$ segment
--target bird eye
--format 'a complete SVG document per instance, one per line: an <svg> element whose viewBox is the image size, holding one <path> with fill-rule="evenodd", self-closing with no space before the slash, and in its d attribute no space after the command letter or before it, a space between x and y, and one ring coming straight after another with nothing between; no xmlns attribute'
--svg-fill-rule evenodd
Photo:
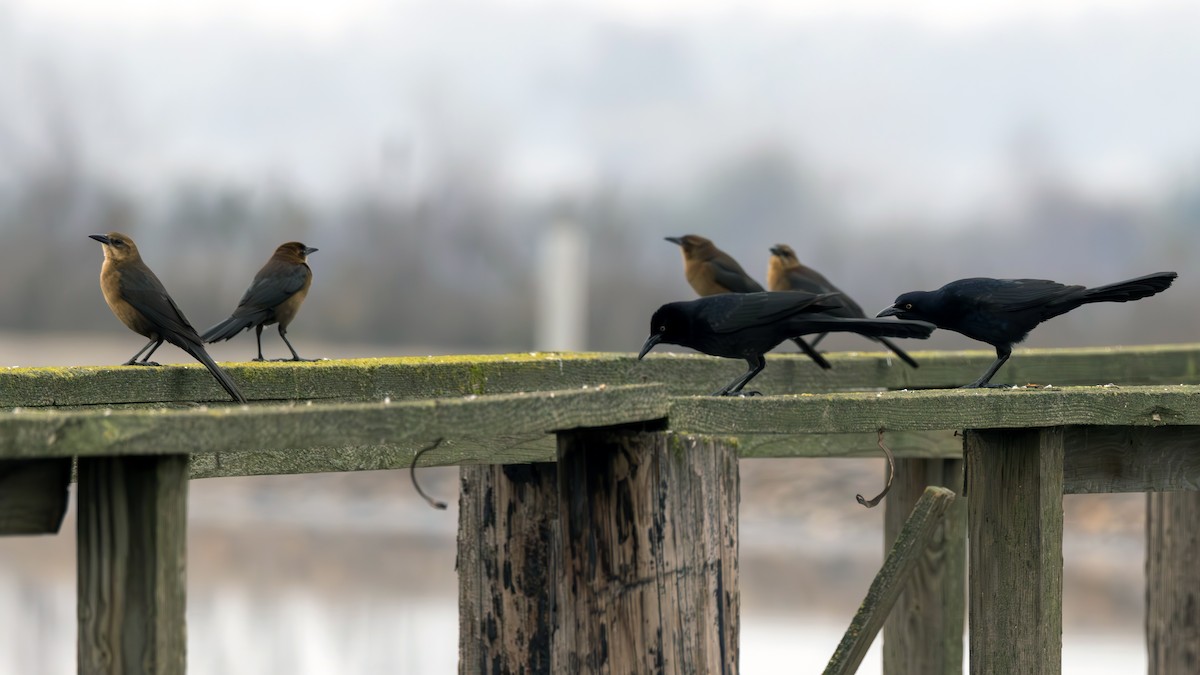
<svg viewBox="0 0 1200 675"><path fill-rule="evenodd" d="M666 326L661 324L658 328L658 333L662 333L666 331Z"/></svg>
<svg viewBox="0 0 1200 675"><path fill-rule="evenodd" d="M913 307L912 303L907 303L903 306L905 310L911 310L914 308Z"/></svg>

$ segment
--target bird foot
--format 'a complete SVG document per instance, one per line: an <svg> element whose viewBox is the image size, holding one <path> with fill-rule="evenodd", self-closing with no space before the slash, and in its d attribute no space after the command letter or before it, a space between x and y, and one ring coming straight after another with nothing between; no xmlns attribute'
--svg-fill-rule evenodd
<svg viewBox="0 0 1200 675"><path fill-rule="evenodd" d="M268 360L261 356L259 356L250 360L253 362L264 362Z"/></svg>
<svg viewBox="0 0 1200 675"><path fill-rule="evenodd" d="M971 383L958 388L967 389L974 389L978 388L991 389L1007 389L1012 388L1013 385L989 383Z"/></svg>
<svg viewBox="0 0 1200 675"><path fill-rule="evenodd" d="M161 367L161 363L150 361L127 361L121 365L132 366L140 366Z"/></svg>
<svg viewBox="0 0 1200 675"><path fill-rule="evenodd" d="M313 362L323 360L325 359L295 357L293 358L287 358L271 359L271 361L276 362Z"/></svg>

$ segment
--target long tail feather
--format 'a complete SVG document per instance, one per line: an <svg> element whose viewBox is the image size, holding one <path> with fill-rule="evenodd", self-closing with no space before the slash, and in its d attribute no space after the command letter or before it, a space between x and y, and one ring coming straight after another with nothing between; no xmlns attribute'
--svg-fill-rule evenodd
<svg viewBox="0 0 1200 675"><path fill-rule="evenodd" d="M922 321L875 319L860 319L825 317L813 317L811 315L793 323L800 335L823 332L850 332L869 337L884 338L888 337L921 339L928 338L936 326Z"/></svg>
<svg viewBox="0 0 1200 675"><path fill-rule="evenodd" d="M1084 292L1083 301L1087 303L1102 302L1124 302L1136 300L1154 295L1169 288L1177 277L1176 272L1162 272L1089 289Z"/></svg>
<svg viewBox="0 0 1200 675"><path fill-rule="evenodd" d="M231 396L234 400L240 403L247 403L246 399L228 374L216 364L200 345L181 345L181 347L205 366L218 382Z"/></svg>
<svg viewBox="0 0 1200 675"><path fill-rule="evenodd" d="M231 317L208 329L200 338L206 343L210 343L230 339L242 331L249 328L255 324L254 319L250 317Z"/></svg>

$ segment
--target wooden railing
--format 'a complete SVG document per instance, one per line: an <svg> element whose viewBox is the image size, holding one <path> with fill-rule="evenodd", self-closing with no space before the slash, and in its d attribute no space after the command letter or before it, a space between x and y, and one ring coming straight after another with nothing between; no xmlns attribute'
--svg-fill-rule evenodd
<svg viewBox="0 0 1200 675"><path fill-rule="evenodd" d="M417 450L442 439L421 464L462 465L459 542L461 672L736 672L738 659L737 466L739 457L876 456L880 430L898 458L896 484L886 502L885 537L890 545L927 485L941 485L965 497L950 504L925 561L914 569L884 628L885 673L961 673L964 612L969 613L971 673L1058 672L1061 659L1062 493L1196 491L1200 481L1200 345L1137 348L1023 351L996 379L1040 386L1015 390L956 390L992 360L988 352L920 353L918 371L876 355L832 354L829 372L791 355L774 356L754 385L768 396L724 399L696 396L729 379L737 363L691 355L655 355L641 363L624 354L553 354L353 360L300 364L230 364L229 371L255 403L233 406L200 367L20 369L0 370L0 534L54 532L62 520L74 457L78 479L79 660L81 673L184 673L184 571L187 478L407 468ZM1200 642L1196 492L1170 492L1149 498L1147 635L1152 673L1178 672Z"/></svg>

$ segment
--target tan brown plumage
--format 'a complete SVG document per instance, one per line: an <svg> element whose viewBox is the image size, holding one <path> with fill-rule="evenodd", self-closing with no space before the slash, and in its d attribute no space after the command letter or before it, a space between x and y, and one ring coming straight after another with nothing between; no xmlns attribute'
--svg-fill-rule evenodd
<svg viewBox="0 0 1200 675"><path fill-rule="evenodd" d="M204 341L209 343L229 339L251 326L255 327L258 350L256 361L262 361L261 335L264 325L278 324L279 334L292 353L292 358L279 360L306 361L315 360L301 358L287 338L287 328L295 317L309 290L312 280L312 273L306 261L308 255L319 250L297 242L289 242L279 246L268 261L255 276L230 318L207 330L203 336Z"/></svg>
<svg viewBox="0 0 1200 675"><path fill-rule="evenodd" d="M768 285L771 291L802 291L815 294L839 293L838 307L825 311L827 315L848 318L867 318L861 306L816 270L801 264L792 248L784 244L778 244L771 248L767 274ZM902 349L885 337L876 337L864 336L885 346L911 367L919 367L917 362ZM819 344L826 334L820 334L811 343L813 347Z"/></svg>
<svg viewBox="0 0 1200 675"><path fill-rule="evenodd" d="M695 292L702 297L725 293L751 293L764 291L763 287L746 273L736 260L715 246L711 240L694 234L679 237L666 237L665 239L680 246L683 258L686 279ZM791 340L808 356L824 370L831 367L827 360L799 336Z"/></svg>
<svg viewBox="0 0 1200 675"><path fill-rule="evenodd" d="M132 238L116 231L105 234L88 235L103 245L105 257L100 276L101 289L107 304L120 321L132 330L148 338L149 342L123 365L158 366L148 359L164 341L172 343L192 356L205 366L223 388L237 401L244 403L246 400L228 374L218 367L204 349L201 339L155 274L145 265Z"/></svg>

